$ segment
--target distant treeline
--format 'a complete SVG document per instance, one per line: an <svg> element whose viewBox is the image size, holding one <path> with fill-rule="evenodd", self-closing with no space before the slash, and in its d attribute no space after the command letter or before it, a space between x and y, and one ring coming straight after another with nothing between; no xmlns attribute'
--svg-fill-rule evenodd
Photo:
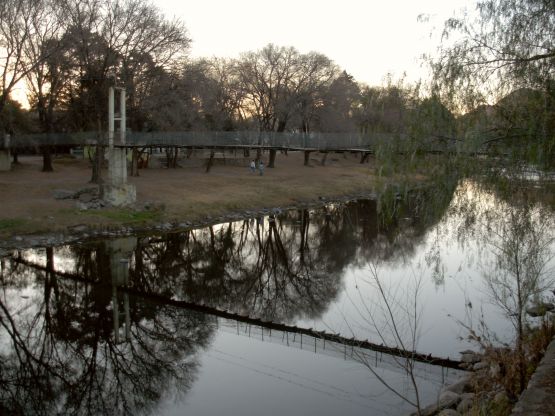
<svg viewBox="0 0 555 416"><path fill-rule="evenodd" d="M519 88L494 106L477 106L463 115L440 88L426 88L388 79L379 87L369 86L359 82L324 55L317 52L302 53L293 48L270 44L258 51L248 51L235 58L188 59L191 42L184 24L179 19L169 19L154 5L147 0L3 0L0 5L0 70L2 77L0 88L0 128L6 133L107 131L107 87L114 85L126 88L128 128L134 131L229 131L371 133L386 133L419 139L430 139L478 148L505 148L507 142L524 146L528 155L533 144L546 139L546 130L553 127L538 119L537 112L553 108L554 96L533 88ZM25 84L31 109L25 110L12 97L14 88Z"/></svg>

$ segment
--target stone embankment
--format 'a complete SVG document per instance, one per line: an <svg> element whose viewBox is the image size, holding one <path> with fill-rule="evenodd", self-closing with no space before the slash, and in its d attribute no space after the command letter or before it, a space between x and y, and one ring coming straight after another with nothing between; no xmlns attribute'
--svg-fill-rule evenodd
<svg viewBox="0 0 555 416"><path fill-rule="evenodd" d="M461 359L466 369L472 372L465 375L455 383L442 389L436 402L422 409L420 413L421 416L465 416L477 414L488 414L490 408L503 409L510 409L509 398L500 386L496 389L485 391L480 389L480 381L485 377L495 378L499 370L498 365L489 363L478 353L469 350L461 352ZM554 402L555 394L555 339L553 339L547 349L544 356L532 377L526 389L522 394L512 410L511 416L555 416ZM410 416L417 416L416 411Z"/></svg>
<svg viewBox="0 0 555 416"><path fill-rule="evenodd" d="M546 350L545 354L532 377L526 389L521 395L510 416L551 416L555 415L555 337Z"/></svg>
<svg viewBox="0 0 555 416"><path fill-rule="evenodd" d="M473 374L469 373L460 378L456 383L446 386L440 391L437 401L422 409L420 413L421 416L459 416L468 414L478 399L473 383ZM472 351L468 350L461 353L461 361L464 369L476 372L479 371L485 371L488 365L482 361L482 356ZM419 414L415 412L410 415L415 416Z"/></svg>

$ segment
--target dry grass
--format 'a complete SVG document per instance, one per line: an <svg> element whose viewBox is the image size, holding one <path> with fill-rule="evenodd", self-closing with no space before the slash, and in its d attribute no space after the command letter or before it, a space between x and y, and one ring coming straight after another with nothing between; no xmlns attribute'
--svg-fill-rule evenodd
<svg viewBox="0 0 555 416"><path fill-rule="evenodd" d="M138 203L149 201L165 205L163 214L144 221L195 220L232 211L290 205L300 201L314 200L321 196L331 197L374 190L385 181L377 179L373 161L360 165L358 154L329 155L325 166L319 165L321 155L315 153L310 166L303 166L303 154L290 152L289 156L278 154L275 169L266 168L264 176L252 175L247 168L248 160L244 161L245 166L215 165L207 174L200 160L187 160L183 167L174 169L154 168L140 170L140 176L128 180L137 187ZM1 199L0 220L4 226L0 228L0 237L20 233L34 233L59 230L78 224L112 225L127 222L120 216L96 215L92 212L78 210L74 200L55 200L52 193L56 189L76 190L90 185L91 170L88 161L65 157L54 160L54 172L48 173L41 172L41 157L20 157L20 163L9 172L0 172L0 191Z"/></svg>

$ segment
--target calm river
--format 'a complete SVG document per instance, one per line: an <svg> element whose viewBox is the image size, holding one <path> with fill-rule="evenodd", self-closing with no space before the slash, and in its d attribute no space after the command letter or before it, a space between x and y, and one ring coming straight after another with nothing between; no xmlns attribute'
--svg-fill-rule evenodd
<svg viewBox="0 0 555 416"><path fill-rule="evenodd" d="M552 191L527 183L510 192L469 179L448 181L424 187L389 189L377 201L365 200L330 205L318 210L298 210L176 233L87 242L68 246L16 251L0 261L0 414L259 415L401 415L411 413L417 392L424 405L433 401L444 383L455 381L463 372L419 363L414 371L417 388L410 382L403 359L287 331L279 331L186 306L199 305L268 322L285 324L457 360L461 350L478 347L467 339L470 333L501 343L513 341L513 282L510 255L516 251L538 277L539 286L553 283L555 218L553 202L545 199ZM549 292L538 291L537 296L549 299Z"/></svg>

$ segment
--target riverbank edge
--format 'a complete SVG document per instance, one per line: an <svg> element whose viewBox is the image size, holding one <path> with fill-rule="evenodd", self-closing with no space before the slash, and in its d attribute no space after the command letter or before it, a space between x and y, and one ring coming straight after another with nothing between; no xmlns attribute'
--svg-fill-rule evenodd
<svg viewBox="0 0 555 416"><path fill-rule="evenodd" d="M309 199L280 207L254 207L250 209L235 211L213 216L207 216L201 219L188 219L185 213L181 219L173 219L162 221L148 221L135 224L122 222L115 224L83 224L70 226L62 230L48 231L37 234L15 234L0 240L0 258L9 255L10 251L17 250L73 244L105 238L129 237L133 235L160 234L180 232L228 222L262 217L270 215L277 215L286 211L305 209L318 209L330 204L339 203L346 203L358 200L377 200L379 194L373 190L367 191L326 197L320 196L316 199Z"/></svg>
<svg viewBox="0 0 555 416"><path fill-rule="evenodd" d="M520 396L512 411L511 416L553 416L555 412L553 408L553 402L555 395L555 336L547 348L543 357L538 365L529 382L527 387Z"/></svg>
<svg viewBox="0 0 555 416"><path fill-rule="evenodd" d="M443 386L437 400L423 408L418 412L412 412L409 416L465 416L486 414L512 416L555 416L551 404L555 395L555 335L547 343L542 356L530 377L527 386L515 402L511 402L505 391L494 382L497 365L489 361L486 355L482 352L465 351L461 353L461 361L465 363L465 369L470 371L453 384Z"/></svg>

